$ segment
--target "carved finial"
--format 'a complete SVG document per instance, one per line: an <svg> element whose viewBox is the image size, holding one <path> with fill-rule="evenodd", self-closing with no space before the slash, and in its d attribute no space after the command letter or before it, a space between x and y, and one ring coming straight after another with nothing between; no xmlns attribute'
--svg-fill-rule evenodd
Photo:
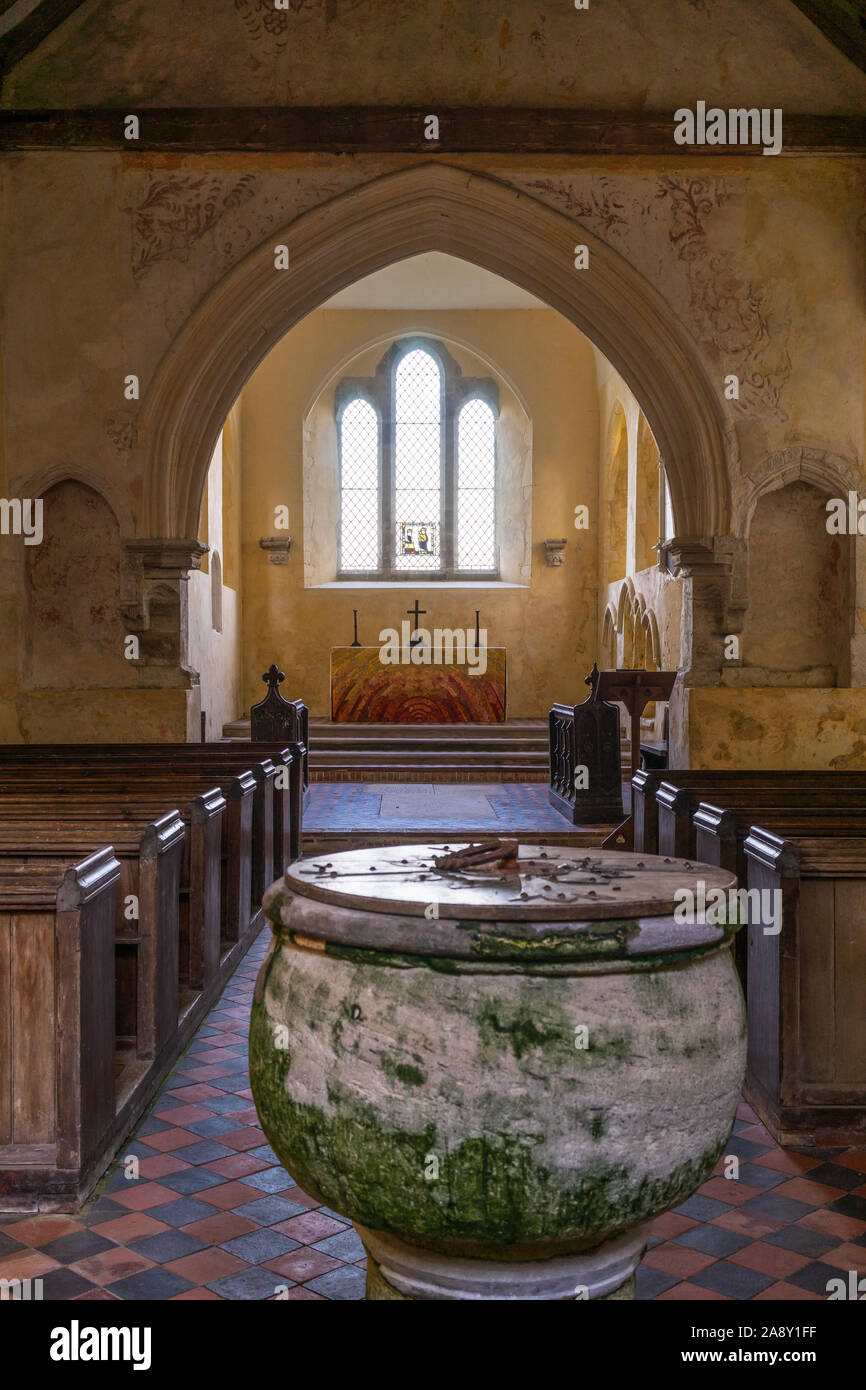
<svg viewBox="0 0 866 1390"><path fill-rule="evenodd" d="M276 665L272 663L268 671L262 675L262 679L267 685L270 690L274 690L285 678L284 672L280 671Z"/></svg>
<svg viewBox="0 0 866 1390"><path fill-rule="evenodd" d="M591 672L584 678L584 683L591 687L593 697L595 697L600 677L600 672L596 661Z"/></svg>

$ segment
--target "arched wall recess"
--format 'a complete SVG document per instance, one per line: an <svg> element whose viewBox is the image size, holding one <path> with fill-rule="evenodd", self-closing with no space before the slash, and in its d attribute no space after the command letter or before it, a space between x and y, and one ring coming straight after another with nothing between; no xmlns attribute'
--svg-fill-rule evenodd
<svg viewBox="0 0 866 1390"><path fill-rule="evenodd" d="M126 538L135 534L135 519L124 489L116 484L114 480L100 471L78 463L69 465L58 463L19 480L15 480L14 492L16 496L36 498L43 497L48 490L59 483L69 481L82 483L105 500L118 520L121 535Z"/></svg>
<svg viewBox="0 0 866 1390"><path fill-rule="evenodd" d="M692 341L661 296L624 258L576 222L496 179L439 164L426 163L380 178L322 204L275 233L222 278L198 306L164 356L145 395L139 422L145 501L142 534L165 537L195 536L202 488L217 436L233 403L255 366L293 325L337 291L389 264L433 249L452 254L504 277L547 302L584 332L617 369L638 397L666 463L681 533L696 538L729 532L729 497L724 420L718 398ZM590 271L574 269L574 245L589 247ZM274 269L274 245L289 246L290 269Z"/></svg>
<svg viewBox="0 0 866 1390"><path fill-rule="evenodd" d="M219 551L213 551L211 555L210 575L211 591L211 623L213 630L221 633L223 629L222 594L222 565Z"/></svg>
<svg viewBox="0 0 866 1390"><path fill-rule="evenodd" d="M832 496L846 497L849 491L862 492L864 485L864 475L854 461L815 446L795 444L767 458L747 479L736 509L736 534L748 536L757 503L763 495L796 482L808 483Z"/></svg>

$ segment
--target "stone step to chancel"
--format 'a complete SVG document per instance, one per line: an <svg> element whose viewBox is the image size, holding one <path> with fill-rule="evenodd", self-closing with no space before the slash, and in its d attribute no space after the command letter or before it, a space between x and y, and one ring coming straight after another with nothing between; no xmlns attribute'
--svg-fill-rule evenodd
<svg viewBox="0 0 866 1390"><path fill-rule="evenodd" d="M549 774L548 720L518 719L482 724L364 724L312 719L309 728L309 760L311 781L378 781L396 782L431 781L470 782L474 781L545 782ZM251 733L248 718L224 725L223 738L233 741L248 741ZM623 769L630 768L629 741L623 738L621 748Z"/></svg>

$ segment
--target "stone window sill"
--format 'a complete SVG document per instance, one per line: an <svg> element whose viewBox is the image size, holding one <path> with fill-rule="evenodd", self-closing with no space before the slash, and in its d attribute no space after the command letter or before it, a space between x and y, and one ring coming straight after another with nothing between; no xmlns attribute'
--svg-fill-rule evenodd
<svg viewBox="0 0 866 1390"><path fill-rule="evenodd" d="M432 591L453 590L482 590L495 591L507 589L529 589L529 585L500 580L496 581L479 580L475 581L429 581L419 580L381 581L333 581L305 586L307 589L352 591L369 590L401 590L409 593L418 590Z"/></svg>

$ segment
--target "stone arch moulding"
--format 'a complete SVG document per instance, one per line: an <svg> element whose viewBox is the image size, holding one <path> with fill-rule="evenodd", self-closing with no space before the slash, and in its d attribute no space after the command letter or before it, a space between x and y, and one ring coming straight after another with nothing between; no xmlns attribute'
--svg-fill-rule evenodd
<svg viewBox="0 0 866 1390"><path fill-rule="evenodd" d="M622 582L617 601L616 618L616 629L618 633L623 633L626 616L630 613L635 600L635 587L632 579L629 577Z"/></svg>
<svg viewBox="0 0 866 1390"><path fill-rule="evenodd" d="M739 499L734 520L737 535L748 536L757 504L762 496L796 482L808 483L831 494L846 496L849 491L862 492L865 477L856 463L819 446L795 444L771 456L752 472Z"/></svg>
<svg viewBox="0 0 866 1390"><path fill-rule="evenodd" d="M641 404L666 463L682 535L704 538L729 531L729 505L724 423L719 401L691 340L657 291L620 255L573 220L494 178L430 162L379 178L321 204L272 235L222 278L198 306L163 358L142 402L139 433L144 479L145 535L168 537L194 537L206 470L220 429L244 382L274 344L300 319L345 286L393 262L436 249L497 273L550 304L586 334L624 377ZM589 248L590 270L574 269L574 246L580 242ZM274 245L289 247L289 269L274 270Z"/></svg>
<svg viewBox="0 0 866 1390"><path fill-rule="evenodd" d="M44 498L45 493L58 484L64 482L77 482L99 495L111 509L119 525L121 536L125 538L135 536L135 525L134 514L122 491L111 478L95 469L80 464L68 465L60 463L50 466L15 483L15 495L23 497Z"/></svg>
<svg viewBox="0 0 866 1390"><path fill-rule="evenodd" d="M621 427L624 431L627 449L629 444L629 429L628 412L618 392L611 399L607 415L604 438L604 454L605 464L609 471L612 464L615 452L614 445L618 443L617 434Z"/></svg>
<svg viewBox="0 0 866 1390"><path fill-rule="evenodd" d="M454 347L474 357L483 364L491 375L498 376L511 392L528 418L532 418L530 408L522 388L489 352L480 350L471 340L457 336L452 333L407 321L406 327L379 332L371 336L359 338L357 346L345 352L337 364L329 368L304 402L303 413L305 419L323 394L344 376L354 374L349 370L356 359L381 347L383 352L395 341L412 338L428 338L437 340L450 350Z"/></svg>

